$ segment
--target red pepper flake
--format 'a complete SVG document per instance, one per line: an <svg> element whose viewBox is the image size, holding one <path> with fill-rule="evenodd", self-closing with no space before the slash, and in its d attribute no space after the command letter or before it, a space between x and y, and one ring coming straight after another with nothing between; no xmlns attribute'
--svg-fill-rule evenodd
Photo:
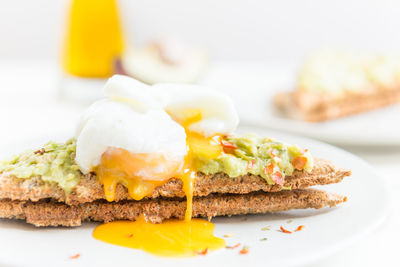
<svg viewBox="0 0 400 267"><path fill-rule="evenodd" d="M234 150L238 148L234 143L227 141L222 140L221 142L223 149L225 153L232 153L233 151Z"/></svg>
<svg viewBox="0 0 400 267"><path fill-rule="evenodd" d="M237 245L231 246L226 246L227 249L234 249L240 246L242 244L240 243L235 244Z"/></svg>
<svg viewBox="0 0 400 267"><path fill-rule="evenodd" d="M76 254L72 256L70 256L70 259L77 259L81 256L78 252L78 254Z"/></svg>
<svg viewBox="0 0 400 267"><path fill-rule="evenodd" d="M125 236L128 238L132 238L133 236L133 234L129 234Z"/></svg>
<svg viewBox="0 0 400 267"><path fill-rule="evenodd" d="M270 175L272 180L277 184L282 186L284 182L284 179L282 173L281 173L277 171L276 172Z"/></svg>
<svg viewBox="0 0 400 267"><path fill-rule="evenodd" d="M232 142L226 141L222 141L222 145L225 147L237 149L238 147Z"/></svg>
<svg viewBox="0 0 400 267"><path fill-rule="evenodd" d="M306 149L302 149L301 148L300 153L303 155L310 150Z"/></svg>
<svg viewBox="0 0 400 267"><path fill-rule="evenodd" d="M265 175L272 174L273 172L274 166L272 162L265 168L264 169L264 173Z"/></svg>
<svg viewBox="0 0 400 267"><path fill-rule="evenodd" d="M253 168L255 163L255 159L251 159L253 160L249 161L247 168L248 170L249 168L249 170Z"/></svg>
<svg viewBox="0 0 400 267"><path fill-rule="evenodd" d="M284 233L289 234L293 233L291 231L287 230L281 226L280 225L280 230Z"/></svg>
<svg viewBox="0 0 400 267"><path fill-rule="evenodd" d="M207 255L208 251L208 248L207 248L202 251L195 251L195 254L198 255Z"/></svg>
<svg viewBox="0 0 400 267"><path fill-rule="evenodd" d="M248 254L249 250L249 247L247 246L245 246L238 252L243 255L244 254Z"/></svg>
<svg viewBox="0 0 400 267"><path fill-rule="evenodd" d="M348 199L346 195L343 200L343 202L347 202Z"/></svg>
<svg viewBox="0 0 400 267"><path fill-rule="evenodd" d="M303 169L307 162L307 158L305 157L295 157L292 162L293 167L299 170L303 170Z"/></svg>
<svg viewBox="0 0 400 267"><path fill-rule="evenodd" d="M46 149L42 148L34 152L34 154L38 154L42 155L47 152L44 150Z"/></svg>
<svg viewBox="0 0 400 267"><path fill-rule="evenodd" d="M304 227L304 225L299 225L301 226L298 226L296 230L293 230L296 232L301 231Z"/></svg>

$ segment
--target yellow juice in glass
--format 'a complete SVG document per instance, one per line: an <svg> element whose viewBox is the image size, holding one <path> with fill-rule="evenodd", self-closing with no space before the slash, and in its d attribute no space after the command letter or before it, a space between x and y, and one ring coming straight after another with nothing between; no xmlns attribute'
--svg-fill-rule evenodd
<svg viewBox="0 0 400 267"><path fill-rule="evenodd" d="M120 24L118 13L116 0L72 0L72 4L71 11L68 18L67 31L64 45L63 58L62 57L64 71L68 74L81 77L94 78L105 78L111 76L113 72L113 65L115 61L121 55L123 47Z"/></svg>

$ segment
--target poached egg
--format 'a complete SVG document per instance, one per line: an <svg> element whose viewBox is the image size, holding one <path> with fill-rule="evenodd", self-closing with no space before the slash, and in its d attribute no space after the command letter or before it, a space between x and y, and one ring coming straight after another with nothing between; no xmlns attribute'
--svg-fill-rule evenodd
<svg viewBox="0 0 400 267"><path fill-rule="evenodd" d="M198 154L209 159L215 159L223 153L221 137L232 132L237 127L239 120L231 100L225 95L200 86L173 84L160 84L149 86L126 76L116 75L107 82L104 89L106 98L95 103L85 112L78 123L77 132L76 162L84 173L94 172L104 187L105 196L108 201L114 201L117 184L121 184L127 188L130 196L136 201L152 195L154 189L174 177L182 180L187 202L185 221L173 220L157 225L151 225L142 219L132 222L117 222L100 226L94 232L95 238L111 243L137 248L147 247L146 251L156 253L161 250L161 241L166 238L159 233L169 233L171 243L166 244L163 254L192 254L198 251L224 246L223 240L212 236L213 224L200 220L192 220L192 209L193 187L197 171L193 162L193 155ZM131 235L115 236L115 230L132 229L154 229L127 241L125 237ZM184 235L181 229L189 229ZM182 239L182 234L188 238Z"/></svg>

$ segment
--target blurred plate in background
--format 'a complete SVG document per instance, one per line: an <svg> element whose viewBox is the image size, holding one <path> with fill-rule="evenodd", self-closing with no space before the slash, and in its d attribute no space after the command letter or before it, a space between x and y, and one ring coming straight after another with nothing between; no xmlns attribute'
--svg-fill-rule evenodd
<svg viewBox="0 0 400 267"><path fill-rule="evenodd" d="M256 125L273 129L286 131L314 138L331 143L341 145L370 146L400 146L400 125L397 121L400 116L400 104L376 110L335 120L319 123L311 123L284 118L275 109L272 101L275 94L280 91L288 91L294 88L296 76L296 68L290 65L272 64L263 65L259 64L219 63L213 65L202 81L202 83L225 93L232 97L240 116L242 125Z"/></svg>

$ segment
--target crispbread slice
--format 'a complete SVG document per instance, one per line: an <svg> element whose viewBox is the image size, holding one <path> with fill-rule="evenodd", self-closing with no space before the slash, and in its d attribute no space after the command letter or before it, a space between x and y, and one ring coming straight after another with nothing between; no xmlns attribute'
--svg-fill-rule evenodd
<svg viewBox="0 0 400 267"><path fill-rule="evenodd" d="M82 176L80 183L74 188L68 198L66 198L64 191L54 184L45 184L39 178L27 179L20 179L10 176L5 173L0 175L0 199L21 200L28 200L35 201L48 198L61 202L65 202L71 205L105 199L103 188L95 175L91 174ZM220 174L210 175L199 174L195 182L194 191L194 196L206 196L213 193L223 193L246 194L252 192L261 190L269 192L274 192L282 190L282 186L278 185L269 185L262 177L253 175L247 175L235 178L230 178L226 174L218 173ZM316 159L314 168L311 173L296 170L293 175L285 178L286 182L284 186L293 189L306 188L315 185L321 185L341 182L344 177L351 175L349 170L341 169L334 166L331 162L320 159ZM151 198L164 197L184 197L185 195L182 189L182 181L178 179L171 179L165 184L156 188ZM115 201L127 200L131 200L125 187L118 185L117 187Z"/></svg>
<svg viewBox="0 0 400 267"><path fill-rule="evenodd" d="M298 91L276 94L274 101L276 106L282 113L291 118L313 122L323 121L347 116L379 108L400 102L400 88L396 89L378 90L374 93L362 94L349 94L340 99L330 98L322 95L303 93Z"/></svg>
<svg viewBox="0 0 400 267"><path fill-rule="evenodd" d="M159 223L166 219L173 218L183 219L186 208L186 200L181 198L158 198L138 201L133 200L117 202L108 202L104 200L100 200L90 203L84 203L72 206L54 201L44 200L37 202L4 200L0 200L0 218L23 219L36 226L79 226L84 221L93 221L108 222L116 220L135 220L140 215L144 215L145 219L154 223ZM346 197L314 189L297 189L297 190L274 192L255 192L248 194L213 194L206 197L197 197L193 199L193 217L205 217L226 216L244 214L252 214L285 211L293 209L301 209L312 208L319 209L327 206L332 207L346 201Z"/></svg>

